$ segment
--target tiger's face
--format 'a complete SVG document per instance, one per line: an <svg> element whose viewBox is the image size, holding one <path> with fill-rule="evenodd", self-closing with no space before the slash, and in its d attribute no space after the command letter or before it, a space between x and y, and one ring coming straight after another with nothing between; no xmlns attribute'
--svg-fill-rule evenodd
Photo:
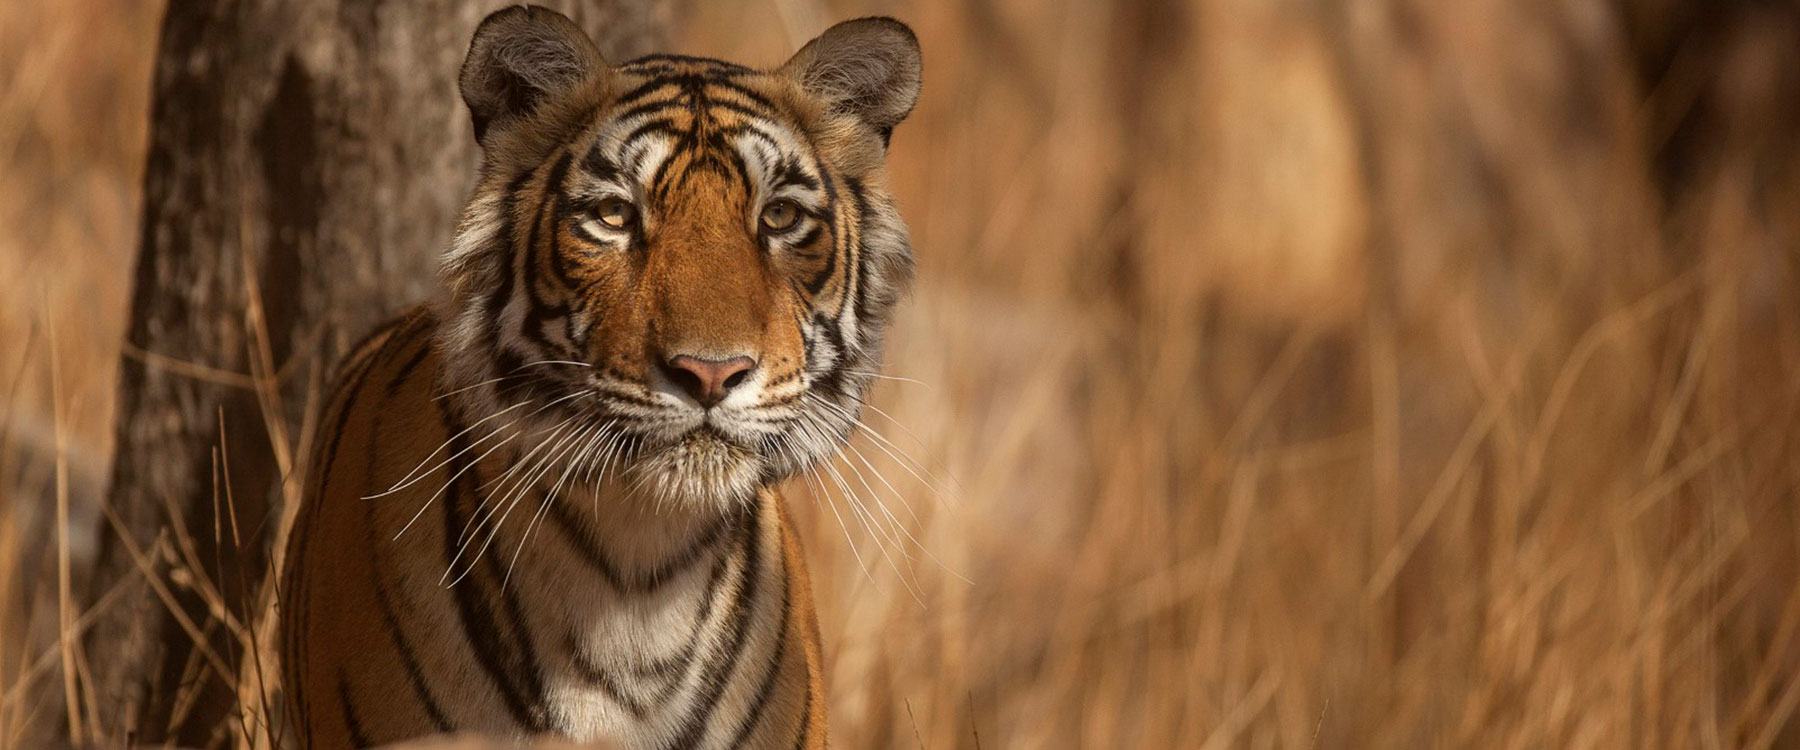
<svg viewBox="0 0 1800 750"><path fill-rule="evenodd" d="M463 71L462 87L484 155L481 178L443 265L445 293L439 303L445 386L468 418L514 432L521 461L623 479L660 500L716 506L748 499L759 485L796 473L834 452L856 424L893 306L911 279L907 233L885 189L883 167L888 133L910 110L919 89L919 48L906 26L887 19L854 20L827 31L778 69L762 71L713 60L659 55L609 67L574 23L543 8L516 8L493 16L478 30Z"/></svg>

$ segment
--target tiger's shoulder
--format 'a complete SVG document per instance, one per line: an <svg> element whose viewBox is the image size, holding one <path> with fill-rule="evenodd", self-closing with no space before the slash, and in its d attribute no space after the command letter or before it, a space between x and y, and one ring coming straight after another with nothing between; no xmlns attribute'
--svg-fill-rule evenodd
<svg viewBox="0 0 1800 750"><path fill-rule="evenodd" d="M436 369L434 341L438 323L429 306L421 304L408 309L380 324L349 347L330 370L330 394L323 413L335 417L364 395L364 387L370 379L385 380L390 386L397 382L408 383L423 380L420 384L428 387Z"/></svg>

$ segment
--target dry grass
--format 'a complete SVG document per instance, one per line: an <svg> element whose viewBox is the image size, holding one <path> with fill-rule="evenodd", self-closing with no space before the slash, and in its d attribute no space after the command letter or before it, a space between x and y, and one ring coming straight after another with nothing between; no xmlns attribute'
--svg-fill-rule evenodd
<svg viewBox="0 0 1800 750"><path fill-rule="evenodd" d="M778 0L684 10L685 49L770 63L834 18L888 11L914 23L927 48L927 96L893 145L893 182L914 227L921 281L897 328L873 426L838 470L856 495L887 498L918 546L837 521L841 493L795 486L828 641L835 737L840 747L1775 747L1800 745L1800 283L1800 151L1789 145L1800 111L1800 9L1770 3L1681 43L1684 4L1535 0L1299 2L830 3ZM157 9L133 8L129 24L99 1L0 5L0 477L8 494L0 539L0 685L10 688L56 640L55 550L45 544L59 424L75 476L102 476ZM38 692L61 689L55 670L0 706L0 744L43 716ZM74 518L94 520L93 496L75 492ZM70 536L76 569L93 541Z"/></svg>

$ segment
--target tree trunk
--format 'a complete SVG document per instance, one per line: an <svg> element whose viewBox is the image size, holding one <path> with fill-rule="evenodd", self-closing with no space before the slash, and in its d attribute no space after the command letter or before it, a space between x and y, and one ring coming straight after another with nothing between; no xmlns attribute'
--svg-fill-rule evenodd
<svg viewBox="0 0 1800 750"><path fill-rule="evenodd" d="M83 721L105 738L213 747L238 732L230 674L243 656L234 633L255 618L250 602L271 568L271 550L305 445L332 364L377 322L428 296L437 256L449 237L478 165L470 125L454 82L475 24L500 0L418 3L371 0L193 0L172 4L165 19L157 59L140 254L118 407L117 452L102 547L89 589L89 606L120 585L84 643L90 678ZM660 47L668 14L665 0L603 0L553 3L585 25L612 60L625 59Z"/></svg>

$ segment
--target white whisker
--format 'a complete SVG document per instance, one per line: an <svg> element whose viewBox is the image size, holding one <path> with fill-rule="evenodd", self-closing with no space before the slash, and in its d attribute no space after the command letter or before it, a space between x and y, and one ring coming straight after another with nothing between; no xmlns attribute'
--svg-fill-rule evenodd
<svg viewBox="0 0 1800 750"><path fill-rule="evenodd" d="M507 484L543 450L555 440L566 426L577 417L572 415L548 429L548 436L541 440L527 452L513 461L508 468L484 486L477 488L477 492L487 490L483 499L472 512L462 531L458 535L458 546L466 545L472 538L472 534L479 530L498 508L498 504L483 518L482 513ZM545 434L541 430L535 434ZM510 487L506 491L510 493Z"/></svg>
<svg viewBox="0 0 1800 750"><path fill-rule="evenodd" d="M897 501L915 523L923 523L918 518L904 498L861 451L856 449L853 445L845 444L855 455L894 496ZM902 525L901 531L941 569L966 583L974 584L972 580L947 565ZM883 504L883 512L893 519L892 515Z"/></svg>
<svg viewBox="0 0 1800 750"><path fill-rule="evenodd" d="M419 509L395 536L396 540L409 529L437 499L445 493L463 474L476 467L490 455L518 437L520 433L514 433L503 440L496 443L481 455L464 466L447 479L443 486L423 503Z"/></svg>
<svg viewBox="0 0 1800 750"><path fill-rule="evenodd" d="M535 528L540 523L551 502L556 502L565 483L586 456L590 455L601 438L609 437L604 433L605 425L596 424L589 427L576 443L583 444L566 462L563 473L546 494L538 510L528 523L509 563L502 584L508 582L522 552Z"/></svg>
<svg viewBox="0 0 1800 750"><path fill-rule="evenodd" d="M873 403L864 401L861 405L882 417L895 426L899 428L914 445L921 450L929 450L927 444L912 431L907 425ZM952 485L956 484L955 478L951 475L948 480Z"/></svg>
<svg viewBox="0 0 1800 750"><path fill-rule="evenodd" d="M405 533L423 514L429 507L453 485L456 480L471 469L477 467L489 456L521 435L519 432L515 432L495 444L485 451L473 461L463 467L456 472L431 496L426 500L404 526L396 534L394 538L398 539L400 535ZM583 394L577 393L569 396L562 397L545 404L521 418L507 424L507 429L559 403L569 400L569 399ZM542 434L551 429L559 428L574 417L564 420L553 428L545 428L531 434L534 436ZM482 508L485 507L486 501L485 501L475 509L475 514L479 514ZM466 539L459 535L458 545L466 543ZM467 534L469 529L468 524L465 524L465 528L462 534ZM444 463L454 460L454 455ZM515 462L514 467L516 468L519 464ZM473 515L470 522L473 523ZM501 481L500 478L494 481ZM481 487L476 490L480 491ZM541 447L542 443L538 446Z"/></svg>
<svg viewBox="0 0 1800 750"><path fill-rule="evenodd" d="M553 466L554 460L580 431L579 427L564 434L551 451L542 455L528 470L524 472L490 512L488 518L493 520L491 525L484 520L482 526L488 527L487 535L461 574L446 585L453 586L469 574L478 563L499 533L514 507L518 504ZM450 569L445 572L446 578L467 550L468 542L473 540L472 535L463 545L450 563ZM564 421L564 425L581 415L575 415ZM498 519L493 518L498 513Z"/></svg>
<svg viewBox="0 0 1800 750"><path fill-rule="evenodd" d="M504 428L494 430L447 457L445 461L427 470L422 469L436 456L453 442L481 425L506 413L534 402L528 400L498 411L472 424L446 439L406 475L387 490L379 493L363 496L365 500L380 498L402 490L445 465L454 459L497 434ZM517 424L518 420L508 423L507 427Z"/></svg>
<svg viewBox="0 0 1800 750"><path fill-rule="evenodd" d="M471 390L521 376L520 371L528 368L550 364L591 367L591 364L564 360L542 360L518 366L507 374L455 389L435 397L434 401L439 400Z"/></svg>
<svg viewBox="0 0 1800 750"><path fill-rule="evenodd" d="M810 467L805 470L804 475L810 485L814 490L815 502L822 499L836 520L857 563L866 580L872 584L874 580L871 572L855 544L841 515L837 510L836 504L825 490L823 480L819 477L815 468Z"/></svg>
<svg viewBox="0 0 1800 750"><path fill-rule="evenodd" d="M941 502L944 498L941 480L920 462L912 458L885 436L850 413L843 407L829 402L812 394L807 394L807 398L845 419L854 427L862 430L874 440L874 445L894 460L916 480L929 489ZM922 470L924 476L919 475Z"/></svg>
<svg viewBox="0 0 1800 750"><path fill-rule="evenodd" d="M875 542L884 559L900 579L903 585L916 600L918 595L908 581L905 573L894 559L887 545L882 543L883 533L875 528L878 524L873 523L861 501L855 494L843 476L829 460L819 465L828 471L853 515Z"/></svg>
<svg viewBox="0 0 1800 750"><path fill-rule="evenodd" d="M862 371L843 370L844 373L855 376L866 377L892 381L902 382L919 385L929 390L934 390L931 385L922 381L911 378L886 375L878 373Z"/></svg>
<svg viewBox="0 0 1800 750"><path fill-rule="evenodd" d="M822 461L819 465L829 472L852 513L876 542L878 549L912 596L917 600L919 595L889 550L889 545L882 542L884 538L901 548L902 557L907 556L903 545L869 513L862 501L850 487L849 483L830 461ZM833 445L834 457L842 458L842 451L839 443L820 433L815 419L809 416L801 420L798 427L823 445Z"/></svg>

